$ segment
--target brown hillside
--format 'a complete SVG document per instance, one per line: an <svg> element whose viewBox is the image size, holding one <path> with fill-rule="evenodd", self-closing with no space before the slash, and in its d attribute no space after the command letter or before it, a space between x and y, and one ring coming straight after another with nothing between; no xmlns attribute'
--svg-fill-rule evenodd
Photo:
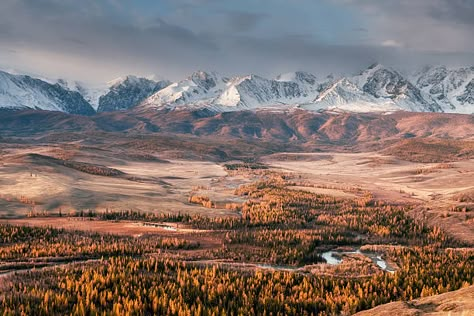
<svg viewBox="0 0 474 316"><path fill-rule="evenodd" d="M441 316L457 316L455 315L462 316L474 315L474 286L470 286L456 291L419 299L408 302L394 302L376 307L372 309L354 314L358 316L413 316L428 316L432 315Z"/></svg>

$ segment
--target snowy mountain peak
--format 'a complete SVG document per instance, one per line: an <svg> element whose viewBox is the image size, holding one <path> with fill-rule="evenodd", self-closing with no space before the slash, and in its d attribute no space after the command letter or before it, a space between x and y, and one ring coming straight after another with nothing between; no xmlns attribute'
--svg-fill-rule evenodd
<svg viewBox="0 0 474 316"><path fill-rule="evenodd" d="M302 71L295 71L297 72L293 72L282 74L277 76L275 80L278 81L290 81L303 83L311 85L315 85L317 82L317 77L314 75L310 73Z"/></svg>
<svg viewBox="0 0 474 316"><path fill-rule="evenodd" d="M441 108L434 102L429 99L425 99L418 88L404 77L398 72L392 68L388 68L380 64L373 64L359 75L352 78L353 82L364 92L384 102L389 101L394 101L402 108L411 111L441 111Z"/></svg>
<svg viewBox="0 0 474 316"><path fill-rule="evenodd" d="M0 107L55 110L73 113L92 114L91 104L98 112L124 110L138 106L142 108L184 108L188 109L205 108L210 110L223 112L230 111L267 109L280 110L299 108L316 111L327 109L335 109L355 112L399 110L468 113L474 113L474 66L454 69L443 66L428 66L408 77L391 68L378 64L373 64L357 75L342 77L327 76L321 80L309 72L299 71L279 75L274 79L269 79L253 74L228 78L221 76L214 72L196 71L182 81L172 83L166 80L156 81L131 75L115 79L100 87L91 88L81 82L62 79L48 82L23 75L16 75L0 72Z"/></svg>
<svg viewBox="0 0 474 316"><path fill-rule="evenodd" d="M251 75L243 77L236 78L229 83L225 92L224 93L225 96L233 95L232 105L240 105L246 108L256 108L262 105L272 105L282 103L287 103L294 99L302 96L302 93L297 83L291 82L271 80L255 75ZM217 100L225 105L229 105L227 102L223 102L224 98L227 101L230 99L221 97Z"/></svg>
<svg viewBox="0 0 474 316"><path fill-rule="evenodd" d="M351 111L391 111L396 110L421 111L447 111L444 107L429 96L425 96L417 86L394 69L378 64L373 64L358 75L340 78L329 76L322 80L309 73L300 71L278 75L274 80L268 79L252 74L226 79L221 78L213 73L196 72L187 79L171 85L145 100L141 106L158 108L167 107L207 108L216 111L233 111L245 109L277 108L282 109L296 107L312 110L318 110L326 108L336 108ZM469 103L472 98L472 85L466 83L456 95L458 104Z"/></svg>
<svg viewBox="0 0 474 316"><path fill-rule="evenodd" d="M367 67L366 71L376 71L382 69L386 69L388 68L383 65L383 64L376 62L372 64L368 67Z"/></svg>
<svg viewBox="0 0 474 316"><path fill-rule="evenodd" d="M24 109L28 108L33 109L65 112L73 114L80 114L89 115L95 112L94 110L78 91L71 91L59 83L54 84L38 79L33 78L25 75L13 75L0 70L0 108L19 109Z"/></svg>
<svg viewBox="0 0 474 316"><path fill-rule="evenodd" d="M99 97L97 111L102 112L122 110L127 110L137 105L150 96L162 89L171 84L171 82L165 80L157 82L149 79L137 77L132 75L129 75L125 77L119 78L109 83L111 84L108 91Z"/></svg>
<svg viewBox="0 0 474 316"><path fill-rule="evenodd" d="M361 87L371 78L375 75L377 74L384 73L391 74L395 76L399 76L401 77L397 71L389 67L385 67L385 66L379 63L374 63L362 71L357 75L352 78L352 82L353 81L360 87Z"/></svg>
<svg viewBox="0 0 474 316"><path fill-rule="evenodd" d="M192 107L199 106L202 104L208 104L213 102L213 99L217 98L219 93L225 88L227 80L226 78L221 78L217 73L213 72L196 71L187 78L181 81L173 83L154 94L142 102L142 106L155 108L170 107L174 107L186 104Z"/></svg>
<svg viewBox="0 0 474 316"><path fill-rule="evenodd" d="M219 75L215 72L195 71L188 79L195 83L196 85L205 89L205 90L209 90L215 87L216 87L217 84L219 80Z"/></svg>
<svg viewBox="0 0 474 316"><path fill-rule="evenodd" d="M411 79L420 90L424 97L431 100L437 104L446 112L450 112L465 113L469 114L474 112L474 90L474 67L454 68L448 68L444 66L427 66L420 71L415 73Z"/></svg>
<svg viewBox="0 0 474 316"><path fill-rule="evenodd" d="M305 107L309 109L312 107L321 108L338 109L357 112L362 111L391 111L401 109L395 105L395 103L389 100L380 101L375 97L362 91L359 87L347 78L342 78L335 81L324 89L321 92L313 102L313 104Z"/></svg>
<svg viewBox="0 0 474 316"><path fill-rule="evenodd" d="M120 77L119 77L108 82L107 83L107 87L110 89L123 85L133 85L148 84L152 84L157 82L157 81L146 78L140 77L138 77L134 75L128 75Z"/></svg>

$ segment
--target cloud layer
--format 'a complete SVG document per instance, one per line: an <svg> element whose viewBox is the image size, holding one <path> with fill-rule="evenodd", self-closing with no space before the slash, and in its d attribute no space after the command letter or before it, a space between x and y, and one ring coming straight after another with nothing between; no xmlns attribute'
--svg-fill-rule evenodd
<svg viewBox="0 0 474 316"><path fill-rule="evenodd" d="M162 0L158 1L98 0L3 0L0 4L0 67L41 74L52 77L77 78L84 81L104 81L129 73L144 75L154 74L171 79L178 79L197 69L210 69L231 75L251 72L269 76L292 70L305 70L318 73L339 72L353 72L375 61L407 68L415 67L427 63L442 63L457 65L474 64L474 2L470 0L363 0L324 0L320 1L302 0L245 0L239 1L219 0Z"/></svg>

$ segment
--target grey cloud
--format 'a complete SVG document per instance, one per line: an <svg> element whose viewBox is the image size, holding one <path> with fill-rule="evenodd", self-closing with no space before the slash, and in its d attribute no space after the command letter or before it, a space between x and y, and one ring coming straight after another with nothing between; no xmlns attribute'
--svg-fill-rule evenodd
<svg viewBox="0 0 474 316"><path fill-rule="evenodd" d="M451 22L468 24L469 25L474 25L474 1L470 0L442 0L438 1L434 1L432 5L429 8L429 13L433 18L438 19L442 19Z"/></svg>
<svg viewBox="0 0 474 316"><path fill-rule="evenodd" d="M241 71L246 72L254 72L260 65L268 60L272 61L273 66L264 73L264 75L275 75L279 73L297 70L306 70L321 74L351 72L356 72L363 67L367 66L377 61L387 61L391 58L382 58L393 55L393 49L372 46L330 45L319 44L308 40L306 35L286 35L264 40L247 37L240 37L235 40L229 50L234 52ZM239 56L247 56L252 54L252 58L243 58Z"/></svg>
<svg viewBox="0 0 474 316"><path fill-rule="evenodd" d="M138 57L155 52L179 56L181 51L193 50L197 52L214 50L218 47L208 38L195 33L185 28L167 23L161 19L157 19L150 24L145 26L132 24L128 21L117 21L108 16L80 14L75 10L64 10L65 4L56 5L57 1L49 0L41 0L41 2L50 3L44 8L38 5L30 7L28 5L32 0L17 1L24 6L17 6L17 14L10 17L9 13L2 10L0 14L1 19L14 26L11 32L1 35L0 38L11 43L18 41L27 41L27 45L71 53L68 43L84 44L84 49L91 53L107 56L124 53ZM33 14L39 17L33 21L28 17ZM48 15L54 16L54 19L45 16L43 11L47 11Z"/></svg>
<svg viewBox="0 0 474 316"><path fill-rule="evenodd" d="M155 24L141 30L145 35L151 39L162 39L164 36L172 41L180 42L186 45L191 45L195 48L196 46L206 50L211 49L217 49L217 45L207 38L203 36L196 34L190 30L179 26L170 24L159 18L158 17ZM135 32L140 32L140 30L134 29Z"/></svg>
<svg viewBox="0 0 474 316"><path fill-rule="evenodd" d="M119 75L131 73L146 75L153 73L176 81L196 69L216 70L228 75L250 73L272 76L280 72L296 70L306 70L320 74L332 72L354 72L376 61L391 65L412 65L430 62L441 63L454 61L472 63L474 52L469 25L466 20L465 13L459 13L455 6L444 7L449 0L432 0L440 6L426 6L430 2L418 0L382 1L329 0L373 15L376 22L370 25L359 23L354 27L347 27L350 34L364 40L350 45L335 45L316 40L314 34L289 27L286 35L276 36L270 31L258 34L260 23L271 26L272 12L262 14L243 11L227 10L205 12L205 16L195 17L191 9L178 19L172 15L159 15L154 19L135 19L123 12L115 14L114 10L124 10L119 0L109 0L117 3L109 10L97 5L104 2L89 0L2 0L0 7L0 61L7 66L30 65L36 73L48 72L54 75L80 75L87 79L105 81ZM409 49L383 47L378 44L385 40L403 41ZM197 8L217 0L189 0L182 2L182 6ZM452 49L448 51L436 50L441 38ZM445 26L450 20L463 21L461 27ZM437 19L433 29L426 29L423 25ZM181 22L187 18L194 19L199 28L193 27L193 23ZM462 0L453 0L467 12ZM8 54L8 50L15 50L16 54ZM9 60L17 64L8 65ZM50 54L56 57L46 59Z"/></svg>
<svg viewBox="0 0 474 316"><path fill-rule="evenodd" d="M391 0L381 1L377 0L355 1L353 0L348 2L364 7L367 9L378 10L382 11L388 14L399 15L425 17L429 17L446 22L459 23L474 24L474 1L470 0Z"/></svg>
<svg viewBox="0 0 474 316"><path fill-rule="evenodd" d="M46 6L36 5L30 6L31 0L22 0L12 1L0 2L0 20L9 27L0 32L0 58L4 68L20 68L54 77L65 76L73 79L79 70L83 80L104 81L129 73L146 75L153 73L173 79L177 78L192 68L209 66L208 61L215 60L215 56L219 49L213 38L206 35L196 33L186 28L166 22L159 18L144 24L126 20L121 20L101 13L93 8L94 14L88 14L85 7L82 11L65 9L67 2L57 4L56 0L41 0ZM17 49L20 53L13 59L6 49ZM37 16L33 21L32 16ZM82 63L82 68L77 64Z"/></svg>
<svg viewBox="0 0 474 316"><path fill-rule="evenodd" d="M227 11L225 13L227 17L229 24L233 30L240 32L245 32L250 31L256 28L259 23L264 19L268 17L268 15L260 13L255 13L239 11Z"/></svg>
<svg viewBox="0 0 474 316"><path fill-rule="evenodd" d="M368 31L368 29L363 27L356 27L358 28L353 28L353 31L358 32L367 33Z"/></svg>
<svg viewBox="0 0 474 316"><path fill-rule="evenodd" d="M83 40L71 37L62 37L61 40L65 42L69 42L76 45L85 46L86 44L87 43Z"/></svg>
<svg viewBox="0 0 474 316"><path fill-rule="evenodd" d="M474 31L474 1L470 0L388 0L384 1L376 0L367 0L363 1L353 0L330 0L334 3L357 10L368 19L372 20L373 24L370 29L371 37L381 43L388 41L397 42L412 50L450 53L454 52L461 53L474 53L474 43L471 38Z"/></svg>
<svg viewBox="0 0 474 316"><path fill-rule="evenodd" d="M0 36L5 36L9 34L11 34L12 30L11 26L9 24L5 23L0 23Z"/></svg>

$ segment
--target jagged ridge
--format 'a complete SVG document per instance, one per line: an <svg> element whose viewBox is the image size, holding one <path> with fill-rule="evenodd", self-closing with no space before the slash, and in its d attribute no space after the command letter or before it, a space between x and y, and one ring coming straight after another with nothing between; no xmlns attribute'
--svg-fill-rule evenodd
<svg viewBox="0 0 474 316"><path fill-rule="evenodd" d="M141 110L152 109L205 109L215 112L224 112L246 110L285 110L297 108L313 111L330 110L348 112L388 112L400 110L420 112L445 112L469 114L474 113L474 67L451 69L443 66L427 67L410 76L404 76L398 71L375 63L355 76L319 78L312 74L300 71L279 75L274 80L252 75L228 78L213 72L197 71L184 80L173 83L165 80L156 82L152 80L130 76L116 80L105 87L92 89L80 83L61 80L54 84L26 76L17 76L2 72L0 78L0 107L16 109L27 108L60 111L77 114L92 114L91 106L99 112L125 110L136 107Z"/></svg>
<svg viewBox="0 0 474 316"><path fill-rule="evenodd" d="M19 109L30 108L40 110L59 111L74 114L90 115L95 113L94 109L90 105L79 92L64 89L60 84L53 84L24 75L14 75L0 71L0 108Z"/></svg>

